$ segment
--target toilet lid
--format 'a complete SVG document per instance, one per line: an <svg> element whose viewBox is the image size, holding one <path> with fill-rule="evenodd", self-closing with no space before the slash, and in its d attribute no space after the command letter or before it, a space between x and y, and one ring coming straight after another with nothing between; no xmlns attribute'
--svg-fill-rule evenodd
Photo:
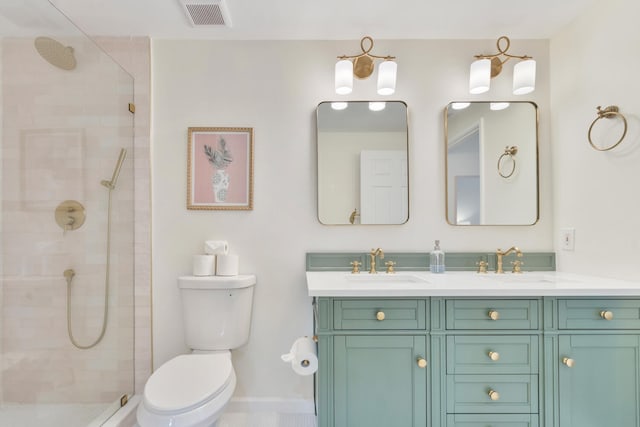
<svg viewBox="0 0 640 427"><path fill-rule="evenodd" d="M150 409L160 412L186 411L214 398L230 383L233 369L228 352L219 354L193 354L177 356L164 364L152 374L145 385L144 394L145 405Z"/></svg>

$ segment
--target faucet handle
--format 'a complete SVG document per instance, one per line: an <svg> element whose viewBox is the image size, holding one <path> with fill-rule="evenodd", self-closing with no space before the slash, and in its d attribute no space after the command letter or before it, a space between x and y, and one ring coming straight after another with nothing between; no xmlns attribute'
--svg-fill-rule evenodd
<svg viewBox="0 0 640 427"><path fill-rule="evenodd" d="M488 262L485 260L481 260L477 262L476 263L476 264L478 267L477 273L487 273Z"/></svg>
<svg viewBox="0 0 640 427"><path fill-rule="evenodd" d="M386 273L391 274L395 273L395 271L394 267L397 263L393 261L388 261L384 263L387 268Z"/></svg>
<svg viewBox="0 0 640 427"><path fill-rule="evenodd" d="M512 273L519 274L523 273L521 267L524 263L525 262L518 260L510 262L513 266Z"/></svg>
<svg viewBox="0 0 640 427"><path fill-rule="evenodd" d="M349 263L352 267L352 271L351 272L352 274L356 274L360 273L360 269L359 268L362 264L360 261L356 260Z"/></svg>

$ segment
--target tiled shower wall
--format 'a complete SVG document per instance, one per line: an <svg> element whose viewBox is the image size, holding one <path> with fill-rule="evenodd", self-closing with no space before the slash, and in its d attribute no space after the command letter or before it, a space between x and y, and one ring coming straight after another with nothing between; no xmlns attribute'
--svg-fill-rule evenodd
<svg viewBox="0 0 640 427"><path fill-rule="evenodd" d="M140 206L131 174L138 175L145 154L131 148L132 132L120 125L132 121L126 106L131 100L132 80L87 41L77 39L60 41L74 48L79 67L70 72L54 68L37 55L31 39L4 39L2 51L3 76L2 199L2 247L4 274L2 312L2 397L5 402L107 402L133 390L133 345L134 331L132 274L134 270L134 219L149 212L148 201ZM107 202L108 190L99 184L102 179L110 179L121 146L131 150L113 194L111 267L109 317L105 338L96 348L82 351L72 346L67 336L66 282L62 274L66 268L74 268L72 309L74 334L81 343L92 342L100 332L105 280ZM67 199L82 201L87 213L87 220L81 229L65 232L53 221L56 205ZM136 303L141 305L140 315L149 310L149 281L140 286L139 275L148 278L149 244L142 243L136 226L135 248L142 262L136 266ZM148 338L137 355L149 372L150 346ZM151 325L148 314L138 322L136 331L142 339ZM128 48L134 52L136 45L148 59L148 41L142 40L138 45L127 39ZM139 104L144 116L144 93Z"/></svg>

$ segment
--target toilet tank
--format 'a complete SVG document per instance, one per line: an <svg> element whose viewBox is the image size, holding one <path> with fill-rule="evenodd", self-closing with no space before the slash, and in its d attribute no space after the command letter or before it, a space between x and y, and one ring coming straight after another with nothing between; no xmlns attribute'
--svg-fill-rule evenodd
<svg viewBox="0 0 640 427"><path fill-rule="evenodd" d="M236 276L185 276L177 278L181 294L186 343L191 349L208 351L219 350L230 350L242 346L248 341L251 321L253 293L256 277L252 275L240 275Z"/></svg>

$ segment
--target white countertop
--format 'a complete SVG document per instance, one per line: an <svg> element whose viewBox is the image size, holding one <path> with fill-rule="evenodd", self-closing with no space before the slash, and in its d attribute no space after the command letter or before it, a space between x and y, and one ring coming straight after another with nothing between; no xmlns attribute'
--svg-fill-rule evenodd
<svg viewBox="0 0 640 427"><path fill-rule="evenodd" d="M355 274L332 271L328 272L306 272L308 296L339 297L427 297L431 296L478 297L497 296L501 297L546 296L640 296L640 282L626 281L599 277L556 272L524 272L520 274L507 273L498 275L493 272L482 274L471 272L449 272L442 274L433 274L429 272L419 271L414 272L400 271L393 274L380 273L372 275L366 272Z"/></svg>

